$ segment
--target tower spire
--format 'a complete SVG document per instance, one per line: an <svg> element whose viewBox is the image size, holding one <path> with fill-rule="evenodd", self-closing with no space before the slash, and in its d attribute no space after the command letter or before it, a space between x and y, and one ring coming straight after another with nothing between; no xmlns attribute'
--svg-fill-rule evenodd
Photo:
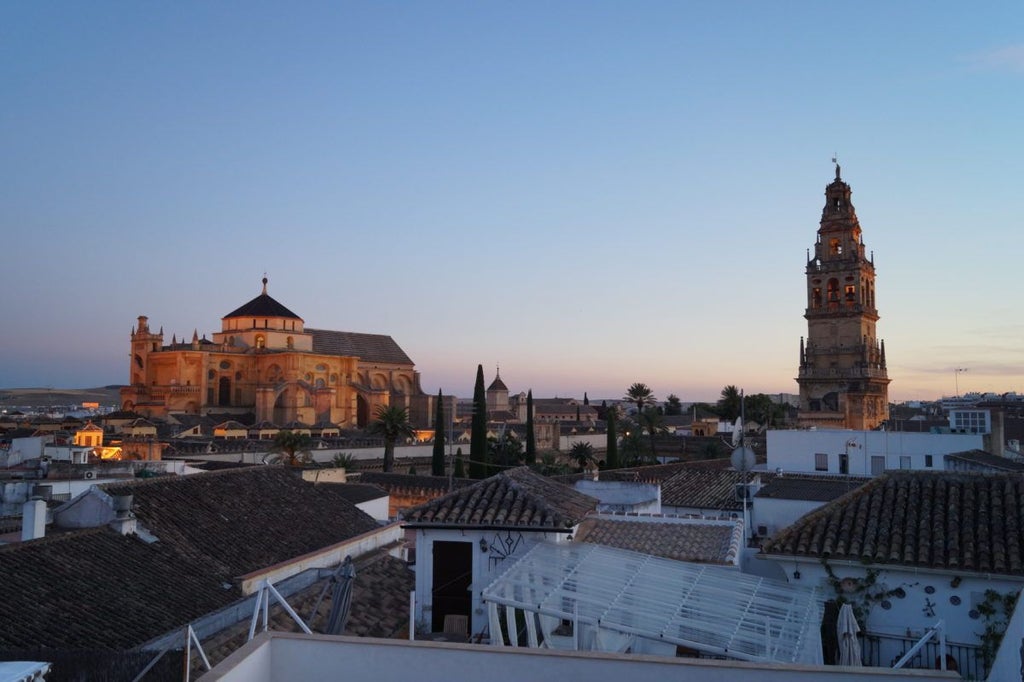
<svg viewBox="0 0 1024 682"><path fill-rule="evenodd" d="M267 289L268 279L266 275L266 273L264 273L264 275L262 279L262 295L267 295Z"/></svg>

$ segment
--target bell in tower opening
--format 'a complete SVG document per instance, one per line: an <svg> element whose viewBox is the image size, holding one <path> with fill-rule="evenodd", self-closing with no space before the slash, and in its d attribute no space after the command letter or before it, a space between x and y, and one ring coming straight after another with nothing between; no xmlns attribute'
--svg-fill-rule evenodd
<svg viewBox="0 0 1024 682"><path fill-rule="evenodd" d="M875 271L873 257L866 257L860 226L851 199L851 187L841 179L841 167L836 163L835 180L825 188L825 201L813 253L809 252L806 267L807 337L801 340L798 378L800 401L798 422L801 427L875 429L888 418L887 374L884 343L876 336L876 324L879 318L875 296Z"/></svg>

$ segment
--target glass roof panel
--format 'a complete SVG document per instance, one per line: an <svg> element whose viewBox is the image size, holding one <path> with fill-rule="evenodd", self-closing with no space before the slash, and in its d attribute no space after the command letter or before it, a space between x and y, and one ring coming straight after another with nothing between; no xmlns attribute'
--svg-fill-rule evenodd
<svg viewBox="0 0 1024 682"><path fill-rule="evenodd" d="M732 568L685 563L589 543L539 543L517 560L483 591L483 600L597 628L687 646L709 653L742 660L820 663L820 625L824 598L818 589L742 574Z"/></svg>

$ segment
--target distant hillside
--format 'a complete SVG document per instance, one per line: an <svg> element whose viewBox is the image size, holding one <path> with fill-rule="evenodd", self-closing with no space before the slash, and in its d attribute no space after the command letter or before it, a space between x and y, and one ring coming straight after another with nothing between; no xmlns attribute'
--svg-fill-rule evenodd
<svg viewBox="0 0 1024 682"><path fill-rule="evenodd" d="M53 388L18 388L0 389L0 408L6 408L16 406L65 406L76 405L86 402L98 402L103 406L120 405L120 385L110 385L102 387L81 389Z"/></svg>

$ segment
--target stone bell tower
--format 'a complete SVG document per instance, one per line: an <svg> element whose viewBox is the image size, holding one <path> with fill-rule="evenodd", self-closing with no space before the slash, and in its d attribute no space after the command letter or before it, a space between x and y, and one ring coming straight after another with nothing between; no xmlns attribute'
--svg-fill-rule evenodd
<svg viewBox="0 0 1024 682"><path fill-rule="evenodd" d="M875 298L875 272L872 253L870 259L866 257L860 227L851 198L851 188L842 178L837 163L835 179L825 190L826 197L813 254L809 253L806 267L808 336L801 339L798 383L800 396L798 424L802 427L874 429L888 418L887 375L884 343L876 337L876 324L879 318Z"/></svg>

